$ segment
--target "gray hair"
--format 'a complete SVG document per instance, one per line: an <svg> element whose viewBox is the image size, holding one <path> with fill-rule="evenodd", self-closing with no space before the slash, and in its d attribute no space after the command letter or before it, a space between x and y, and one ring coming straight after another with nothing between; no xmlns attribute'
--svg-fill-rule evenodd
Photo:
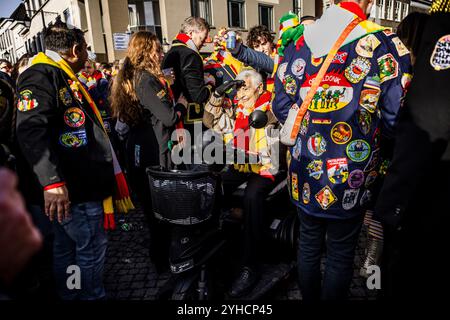
<svg viewBox="0 0 450 320"><path fill-rule="evenodd" d="M191 17L193 16L186 18L183 22L181 26L180 33L185 33L185 34L191 31L195 31L200 32L205 30L209 31L210 27L207 21L204 19L200 17Z"/></svg>
<svg viewBox="0 0 450 320"><path fill-rule="evenodd" d="M261 74L256 71L252 69L248 69L250 70L244 70L240 72L237 76L235 80L244 80L249 78L255 88L259 86L259 85L263 83L263 80Z"/></svg>

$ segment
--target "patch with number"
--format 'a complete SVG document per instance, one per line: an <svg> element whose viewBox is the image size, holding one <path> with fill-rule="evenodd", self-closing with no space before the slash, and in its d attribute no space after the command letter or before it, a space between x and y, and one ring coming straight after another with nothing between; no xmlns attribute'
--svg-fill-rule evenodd
<svg viewBox="0 0 450 320"><path fill-rule="evenodd" d="M81 147L87 145L87 135L85 129L77 131L63 133L60 137L59 141L62 146L69 148L76 148Z"/></svg>
<svg viewBox="0 0 450 320"><path fill-rule="evenodd" d="M403 43L398 37L393 37L392 40L400 57L404 56L410 53L409 51Z"/></svg>
<svg viewBox="0 0 450 320"><path fill-rule="evenodd" d="M77 107L73 107L68 109L67 109L64 114L64 121L66 125L72 128L78 128L84 125L85 121L85 115L83 111L79 108Z"/></svg>
<svg viewBox="0 0 450 320"><path fill-rule="evenodd" d="M345 77L340 73L334 71L326 74L321 82L317 91L314 95L310 105L308 109L315 112L326 113L339 110L347 106L353 100L353 87ZM317 76L317 74L311 76L307 76L300 90L300 97L304 100L311 88L313 82Z"/></svg>
<svg viewBox="0 0 450 320"><path fill-rule="evenodd" d="M365 187L367 188L374 183L378 175L379 174L375 171L371 171L367 176L365 182Z"/></svg>
<svg viewBox="0 0 450 320"><path fill-rule="evenodd" d="M309 111L307 111L304 116L302 120L300 129L299 131L300 135L306 136L305 135L307 134L308 128L309 127L310 115Z"/></svg>
<svg viewBox="0 0 450 320"><path fill-rule="evenodd" d="M306 64L305 60L299 58L293 61L291 68L291 73L297 77L298 79L302 79L305 71Z"/></svg>
<svg viewBox="0 0 450 320"><path fill-rule="evenodd" d="M72 103L73 102L72 97L70 93L67 89L68 88L61 88L59 91L59 96L61 101L62 101L65 106L70 106Z"/></svg>
<svg viewBox="0 0 450 320"><path fill-rule="evenodd" d="M296 201L300 200L299 199L298 181L298 176L296 173L292 173L291 182L292 198Z"/></svg>
<svg viewBox="0 0 450 320"><path fill-rule="evenodd" d="M314 58L312 55L311 58L311 62L313 66L317 67L321 65L324 59L322 58Z"/></svg>
<svg viewBox="0 0 450 320"><path fill-rule="evenodd" d="M398 63L394 57L391 53L389 53L384 55L377 60L378 62L380 73L380 82L383 83L388 80L396 78L398 75Z"/></svg>
<svg viewBox="0 0 450 320"><path fill-rule="evenodd" d="M442 37L438 40L436 44L430 59L431 66L437 71L445 70L450 68L450 34Z"/></svg>
<svg viewBox="0 0 450 320"><path fill-rule="evenodd" d="M285 77L285 75L287 68L288 63L286 62L278 66L277 73L277 75L281 82L283 82Z"/></svg>
<svg viewBox="0 0 450 320"><path fill-rule="evenodd" d="M368 172L373 170L377 167L381 160L380 149L375 149L371 154L369 161L364 169L364 172Z"/></svg>
<svg viewBox="0 0 450 320"><path fill-rule="evenodd" d="M327 144L326 140L324 138L320 133L317 132L311 136L308 140L307 144L309 152L313 155L316 156L321 156L325 151L326 153Z"/></svg>
<svg viewBox="0 0 450 320"><path fill-rule="evenodd" d="M310 200L310 196L311 192L310 185L308 183L304 183L302 193L302 200L304 204L309 204Z"/></svg>
<svg viewBox="0 0 450 320"><path fill-rule="evenodd" d="M283 81L283 85L286 93L290 95L295 96L297 89L297 84L295 80L291 75L287 75L284 79Z"/></svg>
<svg viewBox="0 0 450 320"><path fill-rule="evenodd" d="M348 124L344 122L337 122L332 128L330 133L331 135L332 141L337 144L345 144L351 140L352 136L352 129L349 124Z"/></svg>
<svg viewBox="0 0 450 320"><path fill-rule="evenodd" d="M36 108L39 105L37 101L33 98L33 94L31 90L25 90L19 93L19 98L17 108L19 111L24 112L29 111Z"/></svg>
<svg viewBox="0 0 450 320"><path fill-rule="evenodd" d="M358 83L366 77L370 71L371 67L371 64L369 60L363 57L358 57L354 59L353 59L351 63L345 70L345 75L346 77L350 82L355 84Z"/></svg>
<svg viewBox="0 0 450 320"><path fill-rule="evenodd" d="M364 140L360 139L351 142L347 145L346 152L348 157L354 162L363 162L369 157L371 149L369 143Z"/></svg>
<svg viewBox="0 0 450 320"><path fill-rule="evenodd" d="M349 174L348 182L348 186L349 184L350 188L355 189L359 188L363 185L365 177L364 178L364 174L362 170L357 169L353 171Z"/></svg>
<svg viewBox="0 0 450 320"><path fill-rule="evenodd" d="M316 199L319 204L322 208L324 210L326 210L330 208L338 199L332 191L330 187L326 186L320 190L315 196Z"/></svg>
<svg viewBox="0 0 450 320"><path fill-rule="evenodd" d="M337 52L334 58L331 63L336 64L345 64L346 60L347 60L348 54L347 52Z"/></svg>
<svg viewBox="0 0 450 320"><path fill-rule="evenodd" d="M356 205L360 189L348 189L344 191L344 193L342 202L342 206L344 210L348 210L352 209Z"/></svg>
<svg viewBox="0 0 450 320"><path fill-rule="evenodd" d="M292 156L295 160L299 161L300 160L301 152L301 139L299 138L297 138L297 141L292 150Z"/></svg>
<svg viewBox="0 0 450 320"><path fill-rule="evenodd" d="M357 44L355 49L358 55L365 58L372 58L375 50L381 43L380 40L378 40L376 36L372 34L370 34L360 39Z"/></svg>
<svg viewBox="0 0 450 320"><path fill-rule="evenodd" d="M327 118L323 119L325 118L315 118L317 119L312 119L312 122L313 124L317 124L328 125L332 123L331 119Z"/></svg>
<svg viewBox="0 0 450 320"><path fill-rule="evenodd" d="M371 201L372 199L372 194L369 190L365 190L365 191L361 197L360 201L360 205L362 206Z"/></svg>
<svg viewBox="0 0 450 320"><path fill-rule="evenodd" d="M319 181L324 171L323 170L323 161L321 160L313 160L307 165L306 169L308 170L309 174L309 176Z"/></svg>
<svg viewBox="0 0 450 320"><path fill-rule="evenodd" d="M327 171L328 179L334 184L338 184L345 183L347 180L349 175L347 158L337 158L335 159L328 159L327 162Z"/></svg>
<svg viewBox="0 0 450 320"><path fill-rule="evenodd" d="M364 135L368 135L371 129L372 123L372 117L370 113L365 109L360 109L356 111L357 122L360 130Z"/></svg>

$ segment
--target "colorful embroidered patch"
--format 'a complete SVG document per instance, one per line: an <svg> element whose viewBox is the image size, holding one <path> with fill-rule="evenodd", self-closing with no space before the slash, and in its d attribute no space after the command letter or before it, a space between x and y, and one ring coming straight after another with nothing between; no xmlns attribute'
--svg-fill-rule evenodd
<svg viewBox="0 0 450 320"><path fill-rule="evenodd" d="M59 95L60 99L63 103L66 106L70 106L72 103L73 102L72 97L69 91L64 87L59 90Z"/></svg>
<svg viewBox="0 0 450 320"><path fill-rule="evenodd" d="M342 109L348 105L352 101L353 95L353 87L343 75L337 72L330 72L323 78L317 91L314 96L308 109L315 112L326 113ZM305 99L307 94L310 90L313 82L317 75L316 74L306 78L300 90L300 95L303 100Z"/></svg>
<svg viewBox="0 0 450 320"><path fill-rule="evenodd" d="M351 142L347 145L346 152L348 157L354 162L361 162L366 160L369 156L371 149L369 143L364 140L360 139Z"/></svg>
<svg viewBox="0 0 450 320"><path fill-rule="evenodd" d="M285 74L287 69L288 63L286 62L278 66L277 73L277 75L280 81L283 82L285 77Z"/></svg>
<svg viewBox="0 0 450 320"><path fill-rule="evenodd" d="M386 29L382 32L387 36L391 36L394 35L394 34L391 29Z"/></svg>
<svg viewBox="0 0 450 320"><path fill-rule="evenodd" d="M360 205L362 206L367 203L371 201L372 199L372 193L368 190L366 190L361 197L360 201Z"/></svg>
<svg viewBox="0 0 450 320"><path fill-rule="evenodd" d="M390 40L392 40L400 57L404 56L410 53L409 51L403 43L398 37L394 37Z"/></svg>
<svg viewBox="0 0 450 320"><path fill-rule="evenodd" d="M77 131L63 133L60 137L59 141L60 141L61 145L68 148L76 148L87 145L87 135L85 129Z"/></svg>
<svg viewBox="0 0 450 320"><path fill-rule="evenodd" d="M438 40L436 44L430 59L431 66L437 71L445 70L450 68L450 34L442 37Z"/></svg>
<svg viewBox="0 0 450 320"><path fill-rule="evenodd" d="M380 149L375 149L371 154L370 159L367 164L365 168L364 167L364 172L368 172L373 170L377 167L381 160Z"/></svg>
<svg viewBox="0 0 450 320"><path fill-rule="evenodd" d="M333 142L337 144L345 144L351 140L352 136L352 129L349 124L348 124L344 122L337 122L332 128L330 134Z"/></svg>
<svg viewBox="0 0 450 320"><path fill-rule="evenodd" d="M286 75L286 76L283 82L283 85L286 93L290 95L295 96L295 95L297 91L297 84L294 78L290 75Z"/></svg>
<svg viewBox="0 0 450 320"><path fill-rule="evenodd" d="M363 86L365 88L369 89L380 90L380 78L378 75L374 75L374 76L367 77Z"/></svg>
<svg viewBox="0 0 450 320"><path fill-rule="evenodd" d="M308 183L304 183L302 193L302 200L304 204L309 204L310 200L310 196L311 192L310 185Z"/></svg>
<svg viewBox="0 0 450 320"><path fill-rule="evenodd" d="M30 111L31 110L35 108L39 105L37 101L33 98L33 94L31 90L25 90L19 93L20 97L18 101L17 109L22 112Z"/></svg>
<svg viewBox="0 0 450 320"><path fill-rule="evenodd" d="M323 170L323 161L321 160L313 160L307 165L306 169L308 170L309 174L309 176L319 181L324 171Z"/></svg>
<svg viewBox="0 0 450 320"><path fill-rule="evenodd" d="M380 89L366 89L362 90L359 102L360 106L362 107L371 113L374 113L376 110L381 91Z"/></svg>
<svg viewBox="0 0 450 320"><path fill-rule="evenodd" d="M299 138L297 138L297 141L295 145L292 150L292 156L295 160L299 161L300 160L301 152L301 139Z"/></svg>
<svg viewBox="0 0 450 320"><path fill-rule="evenodd" d="M316 199L319 204L322 208L324 210L326 210L330 208L338 199L334 194L329 186L326 186L320 190L315 196Z"/></svg>
<svg viewBox="0 0 450 320"><path fill-rule="evenodd" d="M305 71L306 64L305 60L299 58L293 61L295 62L292 63L291 70L292 74L296 76L298 79L302 79Z"/></svg>
<svg viewBox="0 0 450 320"><path fill-rule="evenodd" d="M315 156L320 156L325 152L326 152L327 143L323 136L319 133L317 131L314 135L310 136L307 143L308 149L311 154Z"/></svg>
<svg viewBox="0 0 450 320"><path fill-rule="evenodd" d="M378 175L379 174L375 171L371 171L367 176L366 178L365 187L367 188L374 183Z"/></svg>
<svg viewBox="0 0 450 320"><path fill-rule="evenodd" d="M161 99L166 95L166 91L163 89L162 89L157 93L157 97L160 99Z"/></svg>
<svg viewBox="0 0 450 320"><path fill-rule="evenodd" d="M312 119L312 123L315 124L321 124L328 125L332 123L331 119L317 118L316 119Z"/></svg>
<svg viewBox="0 0 450 320"><path fill-rule="evenodd" d="M356 205L360 189L346 189L344 192L342 203L342 206L344 210L349 210L353 208Z"/></svg>
<svg viewBox="0 0 450 320"><path fill-rule="evenodd" d="M298 176L296 173L292 173L291 182L292 188L291 186L292 194L292 198L296 201L300 200L299 199L298 181Z"/></svg>
<svg viewBox="0 0 450 320"><path fill-rule="evenodd" d="M322 58L314 58L312 55L311 58L311 62L313 66L317 67L321 65L324 59Z"/></svg>
<svg viewBox="0 0 450 320"><path fill-rule="evenodd" d="M409 89L413 76L411 74L407 73L403 73L402 77L401 82L402 87L405 92Z"/></svg>
<svg viewBox="0 0 450 320"><path fill-rule="evenodd" d="M353 59L351 63L345 70L345 75L346 77L350 82L355 84L358 83L366 77L370 71L371 67L371 64L369 60L363 57L358 57L354 59Z"/></svg>
<svg viewBox="0 0 450 320"><path fill-rule="evenodd" d="M328 159L327 162L327 171L328 179L334 184L338 184L345 183L347 180L349 175L347 158L337 158L335 159Z"/></svg>
<svg viewBox="0 0 450 320"><path fill-rule="evenodd" d="M302 134L304 137L307 133L309 125L310 118L310 114L309 111L307 111L304 116L302 120L301 126L299 132L301 136Z"/></svg>
<svg viewBox="0 0 450 320"><path fill-rule="evenodd" d="M396 78L398 75L398 63L395 59L393 55L390 53L384 55L377 60L378 62L380 73L380 82L383 83L388 80Z"/></svg>
<svg viewBox="0 0 450 320"><path fill-rule="evenodd" d="M336 64L345 64L346 60L347 60L348 54L347 52L337 52L335 56L331 63Z"/></svg>
<svg viewBox="0 0 450 320"><path fill-rule="evenodd" d="M364 174L362 170L357 169L353 171L349 174L348 182L348 186L349 184L350 188L355 189L359 188L363 185L364 181Z"/></svg>
<svg viewBox="0 0 450 320"><path fill-rule="evenodd" d="M85 115L83 111L79 108L77 107L73 107L68 109L67 109L64 114L64 120L65 124L72 128L78 128L84 125L85 121Z"/></svg>
<svg viewBox="0 0 450 320"><path fill-rule="evenodd" d="M365 109L360 109L356 111L357 121L360 130L364 135L368 135L371 129L372 123L372 117L370 113Z"/></svg>
<svg viewBox="0 0 450 320"><path fill-rule="evenodd" d="M374 34L370 34L360 39L357 44L355 49L358 55L365 58L372 58L375 50L381 43Z"/></svg>

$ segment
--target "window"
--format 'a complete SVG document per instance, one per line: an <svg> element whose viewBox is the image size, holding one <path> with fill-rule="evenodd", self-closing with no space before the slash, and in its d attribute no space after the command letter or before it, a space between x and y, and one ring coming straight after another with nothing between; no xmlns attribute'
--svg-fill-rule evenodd
<svg viewBox="0 0 450 320"><path fill-rule="evenodd" d="M273 29L273 7L269 6L261 5L258 6L259 16L259 25L265 25L268 29L272 31Z"/></svg>
<svg viewBox="0 0 450 320"><path fill-rule="evenodd" d="M162 34L159 4L159 0L128 0L129 31L138 31L143 30L150 31L156 34L162 42Z"/></svg>
<svg viewBox="0 0 450 320"><path fill-rule="evenodd" d="M302 0L293 0L293 9L294 13L296 13L300 18L302 15Z"/></svg>
<svg viewBox="0 0 450 320"><path fill-rule="evenodd" d="M381 19L385 19L386 17L386 0L377 0L377 18Z"/></svg>
<svg viewBox="0 0 450 320"><path fill-rule="evenodd" d="M238 0L228 0L228 13L229 27L245 28L244 11L244 1Z"/></svg>
<svg viewBox="0 0 450 320"><path fill-rule="evenodd" d="M196 17L200 17L204 19L211 25L212 25L211 5L210 0L191 0L191 12L192 16Z"/></svg>
<svg viewBox="0 0 450 320"><path fill-rule="evenodd" d="M389 20L393 20L393 12L394 8L393 4L394 0L386 0L386 19Z"/></svg>
<svg viewBox="0 0 450 320"><path fill-rule="evenodd" d="M401 21L402 9L401 4L402 6L402 3L398 1L395 3L394 20L397 21Z"/></svg>
<svg viewBox="0 0 450 320"><path fill-rule="evenodd" d="M403 3L403 15L402 19L404 19L409 13L409 4L405 3Z"/></svg>

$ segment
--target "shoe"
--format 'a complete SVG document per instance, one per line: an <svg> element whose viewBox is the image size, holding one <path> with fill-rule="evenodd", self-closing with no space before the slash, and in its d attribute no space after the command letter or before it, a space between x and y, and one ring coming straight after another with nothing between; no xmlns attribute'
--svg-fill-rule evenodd
<svg viewBox="0 0 450 320"><path fill-rule="evenodd" d="M381 240L376 239L372 237L368 237L367 239L366 256L364 263L360 270L360 275L365 278L369 278L368 268L373 265L379 265L383 249L383 241Z"/></svg>
<svg viewBox="0 0 450 320"><path fill-rule="evenodd" d="M228 294L232 298L237 298L242 296L248 293L254 286L258 282L259 278L259 274L247 267L243 267L240 274L234 281Z"/></svg>

